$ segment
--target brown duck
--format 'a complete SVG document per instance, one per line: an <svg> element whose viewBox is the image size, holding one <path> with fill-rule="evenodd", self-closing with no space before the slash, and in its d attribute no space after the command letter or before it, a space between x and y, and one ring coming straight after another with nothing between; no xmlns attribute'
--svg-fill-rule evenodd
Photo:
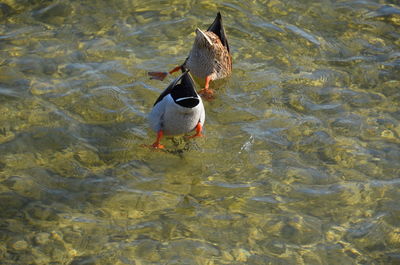
<svg viewBox="0 0 400 265"><path fill-rule="evenodd" d="M171 74L181 69L182 67L190 69L191 73L197 78L205 80L205 87L199 91L199 93L210 100L213 96L213 90L209 89L210 81L222 79L231 75L232 69L232 59L228 42L222 22L222 18L219 11L214 21L206 31L203 31L197 28L196 31L196 35L192 49L184 63L168 72L148 72L152 79L162 80L169 74Z"/></svg>

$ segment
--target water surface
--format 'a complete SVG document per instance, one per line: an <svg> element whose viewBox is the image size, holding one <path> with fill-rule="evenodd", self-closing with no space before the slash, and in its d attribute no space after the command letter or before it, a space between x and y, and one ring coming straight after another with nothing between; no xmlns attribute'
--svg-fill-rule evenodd
<svg viewBox="0 0 400 265"><path fill-rule="evenodd" d="M0 4L0 264L339 264L400 264L400 107L400 7L397 1L385 0L345 1L272 0L268 1L74 1L6 0ZM173 77L163 82L147 79L147 71L166 71L183 62L192 46L195 27L206 29L218 11L222 12L233 56L234 68L232 78L218 89L216 100L205 103L206 113L205 137L188 142L180 138L165 141L166 152L156 152L141 146L154 142L155 134L149 130L146 118L156 98Z"/></svg>

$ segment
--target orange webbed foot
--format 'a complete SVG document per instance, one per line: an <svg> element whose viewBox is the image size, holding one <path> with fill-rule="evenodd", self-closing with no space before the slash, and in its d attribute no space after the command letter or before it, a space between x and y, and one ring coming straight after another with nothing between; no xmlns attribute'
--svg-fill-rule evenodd
<svg viewBox="0 0 400 265"><path fill-rule="evenodd" d="M167 72L148 72L148 74L150 77L150 79L153 79L163 81L168 74Z"/></svg>
<svg viewBox="0 0 400 265"><path fill-rule="evenodd" d="M199 91L199 93L203 98L207 100L211 100L215 98L214 95L214 91L211 89L209 89L209 85L211 81L211 76L207 76L205 80L205 87Z"/></svg>
<svg viewBox="0 0 400 265"><path fill-rule="evenodd" d="M149 144L151 145L145 144L141 144L140 146L144 148L148 148L154 150L161 150L165 148L164 145L153 143L155 144Z"/></svg>
<svg viewBox="0 0 400 265"><path fill-rule="evenodd" d="M196 134L195 134L191 136L187 136L187 139L189 139L197 137L203 137L204 135L202 133L202 126L200 122L198 122L198 124L196 126L195 131L196 129Z"/></svg>
<svg viewBox="0 0 400 265"><path fill-rule="evenodd" d="M198 137L203 137L205 136L201 133L197 134L197 133L194 135L185 137L188 139L190 139Z"/></svg>
<svg viewBox="0 0 400 265"><path fill-rule="evenodd" d="M214 92L212 89L206 88L204 88L200 90L199 93L204 99L209 100L215 99Z"/></svg>
<svg viewBox="0 0 400 265"><path fill-rule="evenodd" d="M157 143L155 143L151 145L152 148L157 149L163 149L166 147L164 145Z"/></svg>
<svg viewBox="0 0 400 265"><path fill-rule="evenodd" d="M157 137L156 141L151 145L147 147L149 147L155 149L164 149L164 145L160 144L160 140L162 139L163 135L163 130L159 130L157 133Z"/></svg>

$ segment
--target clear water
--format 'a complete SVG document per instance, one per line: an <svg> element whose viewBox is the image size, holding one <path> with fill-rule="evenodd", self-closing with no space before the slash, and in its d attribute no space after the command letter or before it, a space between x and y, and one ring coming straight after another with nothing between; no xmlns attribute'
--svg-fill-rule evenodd
<svg viewBox="0 0 400 265"><path fill-rule="evenodd" d="M0 264L11 264L317 264L400 264L400 5L394 0L334 1L281 0L259 1L52 1L4 0L0 5ZM146 117L158 95L173 77L163 82L148 80L147 71L164 71L172 68L185 59L191 47L196 26L205 29L213 20L218 10L222 12L234 60L233 78L217 89L217 99L206 103L206 137L187 142L179 138L163 141L167 151L153 151L141 146L154 142L155 134L148 129Z"/></svg>

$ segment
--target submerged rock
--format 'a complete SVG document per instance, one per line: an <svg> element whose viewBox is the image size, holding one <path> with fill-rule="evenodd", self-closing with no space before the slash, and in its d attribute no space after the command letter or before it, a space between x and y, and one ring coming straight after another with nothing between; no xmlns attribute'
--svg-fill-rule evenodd
<svg viewBox="0 0 400 265"><path fill-rule="evenodd" d="M12 242L12 247L13 249L18 251L27 249L28 245L28 243L24 240L18 240L13 243Z"/></svg>
<svg viewBox="0 0 400 265"><path fill-rule="evenodd" d="M41 245L45 244L49 242L50 235L49 233L41 232L42 233L38 233L34 238L35 242L40 245Z"/></svg>
<svg viewBox="0 0 400 265"><path fill-rule="evenodd" d="M33 16L39 20L46 23L57 24L59 24L63 22L65 18L69 16L71 14L72 10L71 6L67 4L63 3L55 3L46 7L37 9L37 10L33 12Z"/></svg>
<svg viewBox="0 0 400 265"><path fill-rule="evenodd" d="M8 5L5 3L0 3L0 19L5 18L9 16L13 13L13 9Z"/></svg>

